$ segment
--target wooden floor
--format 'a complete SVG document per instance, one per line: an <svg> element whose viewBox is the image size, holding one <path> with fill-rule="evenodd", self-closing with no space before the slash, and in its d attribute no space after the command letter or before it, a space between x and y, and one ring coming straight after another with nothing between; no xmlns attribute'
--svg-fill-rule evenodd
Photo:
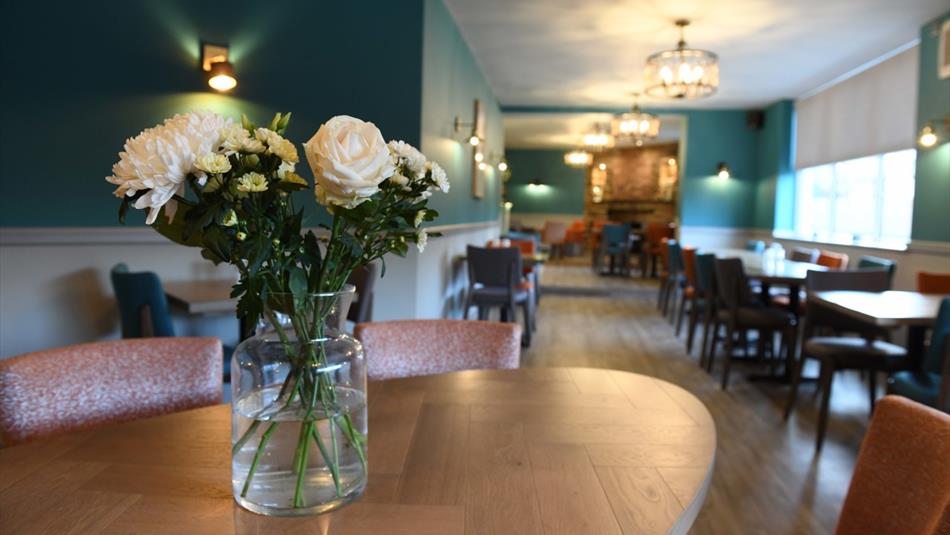
<svg viewBox="0 0 950 535"><path fill-rule="evenodd" d="M655 310L656 283L637 278L601 277L576 262L544 267L538 329L532 345L522 356L522 367L583 366L627 370L657 377L681 386L701 399L714 417L718 434L717 460L710 492L691 534L832 534L868 420L866 388L856 374L843 374L835 379L828 433L822 453L814 455L816 408L813 385L803 385L798 409L787 424L780 418L788 388L784 385L748 382L745 375L756 370L754 364L734 366L729 392L723 392L718 385L719 367L711 376L697 366L696 357L685 354L684 336L677 340L669 323Z"/></svg>

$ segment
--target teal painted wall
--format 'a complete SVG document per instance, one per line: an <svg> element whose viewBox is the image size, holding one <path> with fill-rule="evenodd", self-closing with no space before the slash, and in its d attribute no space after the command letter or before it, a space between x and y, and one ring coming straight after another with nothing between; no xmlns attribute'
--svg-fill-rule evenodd
<svg viewBox="0 0 950 535"><path fill-rule="evenodd" d="M912 239L919 240L950 242L950 132L943 128L937 128L940 139L937 146L930 149L918 148L914 205L914 217L912 229ZM950 17L950 11L925 26L921 30L917 125L918 131L929 121L939 122L945 117L950 116L950 79L937 79L937 68L938 30L941 23Z"/></svg>
<svg viewBox="0 0 950 535"><path fill-rule="evenodd" d="M773 104L764 110L763 127L756 135L756 177L754 214L752 228L770 230L774 228L783 229L791 229L793 225L794 207L794 173L792 159L792 148L794 137L794 103L790 100L783 100Z"/></svg>
<svg viewBox="0 0 950 535"><path fill-rule="evenodd" d="M104 181L125 139L177 112L209 108L236 117L243 111L263 123L276 111L295 112L288 136L300 145L329 117L344 113L377 123L387 139L398 138L417 145L421 141L423 0L340 2L296 2L291 6L248 0L235 0L226 3L177 0L110 1L97 3L61 2L56 4L2 0L0 63L4 80L0 89L3 105L0 136L0 226L118 226L114 187ZM197 66L200 40L229 43L239 83L231 96L212 94ZM310 198L302 200L321 218L323 213ZM132 221L143 222L140 212Z"/></svg>
<svg viewBox="0 0 950 535"><path fill-rule="evenodd" d="M479 148L488 159L501 156L504 145L504 130L501 110L486 79L445 6L441 0L424 0L424 12L421 105L421 150L430 158L444 167L451 182L449 195L433 195L430 205L441 213L438 224L462 223L495 220L500 215L500 185L501 175L494 166L478 173L485 182L485 197L479 200L472 196L473 149L467 142L469 130L458 133L454 132L454 119L457 114L465 123L473 121L473 100L480 99L486 121L485 142ZM384 53L387 58L395 58L388 49Z"/></svg>
<svg viewBox="0 0 950 535"><path fill-rule="evenodd" d="M584 206L586 169L573 168L564 164L564 150L540 150L508 149L506 153L511 173L511 177L508 183L508 200L513 203L512 213L537 213L582 214ZM540 188L529 188L528 183L536 179L544 185Z"/></svg>

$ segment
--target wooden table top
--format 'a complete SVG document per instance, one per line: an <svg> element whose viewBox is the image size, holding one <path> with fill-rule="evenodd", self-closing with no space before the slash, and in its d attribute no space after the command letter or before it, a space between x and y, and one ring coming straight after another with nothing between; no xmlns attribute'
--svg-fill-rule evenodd
<svg viewBox="0 0 950 535"><path fill-rule="evenodd" d="M235 280L218 280L196 281L177 281L162 283L166 295L171 302L184 308L188 313L197 314L234 313L237 307L237 300L229 297Z"/></svg>
<svg viewBox="0 0 950 535"><path fill-rule="evenodd" d="M715 454L716 433L711 416L699 400L681 388L650 377L619 371L576 368L540 368L472 371L371 383L369 390L369 482L365 496L335 513L310 518L270 518L247 512L233 503L230 478L230 406L222 405L118 425L0 450L0 531L19 535L68 533L135 534L375 534L436 535L506 533L521 535L574 534L686 533L701 508L710 480Z"/></svg>
<svg viewBox="0 0 950 535"><path fill-rule="evenodd" d="M765 282L779 284L800 284L804 282L808 271L827 271L826 267L811 263L788 260L772 261L766 262L762 253L741 249L718 248L714 249L701 249L699 253L711 253L720 258L739 258L743 261L743 265L748 276Z"/></svg>
<svg viewBox="0 0 950 535"><path fill-rule="evenodd" d="M903 325L916 326L928 326L933 324L938 312L940 303L945 296L925 294L909 291L862 292L854 291L829 291L818 292L809 297L817 302L860 320L880 326L891 327Z"/></svg>

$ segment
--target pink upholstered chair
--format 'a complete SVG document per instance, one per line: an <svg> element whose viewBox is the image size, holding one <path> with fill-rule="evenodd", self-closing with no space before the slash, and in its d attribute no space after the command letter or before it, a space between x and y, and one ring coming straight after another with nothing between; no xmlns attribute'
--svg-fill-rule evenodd
<svg viewBox="0 0 950 535"><path fill-rule="evenodd" d="M102 425L158 415L221 403L222 397L222 347L219 339L208 337L164 337L108 341L70 346L26 354L0 361L0 441L5 446Z"/></svg>
<svg viewBox="0 0 950 535"><path fill-rule="evenodd" d="M365 352L369 379L376 380L436 374L471 369L518 368L520 362L521 328L518 324L481 321L443 320L402 320L360 324L355 327L355 336L362 342Z"/></svg>
<svg viewBox="0 0 950 535"><path fill-rule="evenodd" d="M886 396L879 401L861 448L846 498L837 524L836 535L898 534L945 535L950 532L950 416L934 409L899 396Z"/></svg>

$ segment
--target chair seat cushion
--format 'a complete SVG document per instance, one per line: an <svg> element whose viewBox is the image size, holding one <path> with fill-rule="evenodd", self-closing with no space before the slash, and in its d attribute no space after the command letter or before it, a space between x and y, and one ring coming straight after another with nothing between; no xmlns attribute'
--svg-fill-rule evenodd
<svg viewBox="0 0 950 535"><path fill-rule="evenodd" d="M794 317L785 311L773 308L755 307L740 307L737 312L737 327L747 329L784 329L794 323ZM718 312L720 321L728 323L730 314L729 310L721 310Z"/></svg>
<svg viewBox="0 0 950 535"><path fill-rule="evenodd" d="M888 381L888 393L899 395L935 407L941 384L941 375L922 371L900 371L893 374Z"/></svg>
<svg viewBox="0 0 950 535"><path fill-rule="evenodd" d="M474 301L477 303L481 302L504 303L508 303L508 289L503 287L482 287L474 289L473 294ZM514 296L515 302L521 302L528 298L529 290L525 288L516 288Z"/></svg>
<svg viewBox="0 0 950 535"><path fill-rule="evenodd" d="M804 349L805 354L813 358L834 361L836 368L852 368L900 369L907 365L906 350L900 346L879 340L868 342L865 338L851 337L814 337L806 341Z"/></svg>

